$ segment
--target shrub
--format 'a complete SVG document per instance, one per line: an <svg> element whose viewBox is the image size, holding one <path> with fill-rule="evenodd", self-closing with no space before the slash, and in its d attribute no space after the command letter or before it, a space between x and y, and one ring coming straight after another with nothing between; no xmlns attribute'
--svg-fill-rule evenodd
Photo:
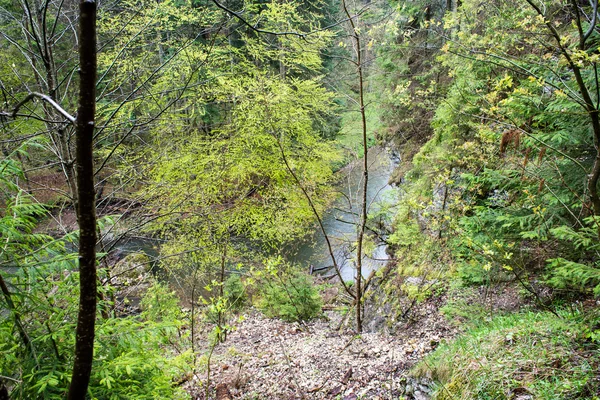
<svg viewBox="0 0 600 400"><path fill-rule="evenodd" d="M233 274L225 281L224 286L224 293L227 300L227 303L232 310L238 310L245 306L247 302L247 295L245 286L241 279L240 275Z"/></svg>
<svg viewBox="0 0 600 400"><path fill-rule="evenodd" d="M175 298L162 286L157 285L150 288L142 303L148 308L140 315L117 318L97 318L93 368L89 389L92 399L145 399L162 398L177 399L186 397L185 392L173 383L189 371L190 352L175 352L176 344L185 338L181 333L180 311ZM6 315L0 316L0 353L9 356L0 358L0 374L16 380L7 380L7 387L13 399L64 399L69 385L73 359L76 319L72 318L76 313L78 290L77 283L78 273L74 272L58 280L61 275L41 274L46 279L34 283L28 298L18 305L21 320L27 327L27 333L34 344L35 356L31 357L24 347L21 338L14 334L14 322ZM55 302L49 302L47 295L49 287L54 289Z"/></svg>
<svg viewBox="0 0 600 400"><path fill-rule="evenodd" d="M297 273L285 277L280 274L275 276L271 276L272 280L266 280L259 289L260 293L259 309L266 315L270 317L278 317L287 321L302 321L309 320L317 316L321 313L322 301L317 289L313 285L311 280L306 274Z"/></svg>

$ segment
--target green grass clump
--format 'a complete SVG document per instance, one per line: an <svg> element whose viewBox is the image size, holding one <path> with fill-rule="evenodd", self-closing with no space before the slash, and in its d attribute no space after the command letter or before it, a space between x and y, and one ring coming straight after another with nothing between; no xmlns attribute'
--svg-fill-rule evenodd
<svg viewBox="0 0 600 400"><path fill-rule="evenodd" d="M600 353L597 338L599 317L585 319L582 314L561 313L557 316L550 313L539 313L530 312L497 317L485 324L473 328L450 343L442 345L433 353L415 367L412 373L419 377L427 377L436 381L436 393L433 399L512 399L517 394L530 394L535 400L552 399L600 399Z"/></svg>

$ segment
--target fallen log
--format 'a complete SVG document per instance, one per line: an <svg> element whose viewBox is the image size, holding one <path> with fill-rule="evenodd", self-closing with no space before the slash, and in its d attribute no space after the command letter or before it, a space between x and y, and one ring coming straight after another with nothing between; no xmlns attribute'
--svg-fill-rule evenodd
<svg viewBox="0 0 600 400"><path fill-rule="evenodd" d="M309 275L313 275L315 273L321 271L325 271L333 268L335 266L331 265L323 267L315 268L314 265L311 264L309 268Z"/></svg>

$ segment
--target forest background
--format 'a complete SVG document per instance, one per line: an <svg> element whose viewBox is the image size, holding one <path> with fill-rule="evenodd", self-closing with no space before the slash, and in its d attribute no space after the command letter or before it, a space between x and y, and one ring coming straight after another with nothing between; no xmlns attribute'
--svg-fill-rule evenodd
<svg viewBox="0 0 600 400"><path fill-rule="evenodd" d="M209 398L211 350L236 326L235 311L251 302L267 315L301 322L321 315L319 288L304 272L308 266L290 263L284 251L316 230L328 236L321 219L336 197L336 172L353 160L361 160L364 179L346 210L357 234L347 240L360 280L341 282L337 306L359 334L371 302L390 304L389 323L412 318L418 305L441 299L440 310L465 331L461 338L439 347L413 374L432 379L438 398L509 398L514 387L523 387L538 398L598 398L598 318L596 297L600 295L599 220L600 143L597 2L571 1L451 1L303 2L127 1L73 2L32 0L0 1L1 183L4 206L1 216L0 398L102 398L186 397L183 384L201 374ZM369 174L368 148L378 142L400 153L401 162L393 177L399 194L387 208L371 210L364 196ZM508 284L516 285L523 306L504 316L464 299L483 288L490 291ZM389 246L390 262L375 274L364 278L360 268L380 239ZM118 246L136 236L151 238L158 252L123 255ZM86 54L86 8L94 4L96 52ZM93 302L91 336L81 332L84 301ZM91 269L82 269L80 242L93 239ZM94 161L87 173L94 186L84 202L83 160ZM86 55L98 64L85 97ZM89 369L82 394L69 387L83 369ZM87 366L78 364L86 354L73 350L87 340L90 359ZM83 123L85 100L95 102L90 124ZM86 138L90 157L77 158L81 138ZM482 358L496 360L483 368L472 363ZM94 216L92 230L83 228L85 216ZM340 272L330 247L334 274Z"/></svg>

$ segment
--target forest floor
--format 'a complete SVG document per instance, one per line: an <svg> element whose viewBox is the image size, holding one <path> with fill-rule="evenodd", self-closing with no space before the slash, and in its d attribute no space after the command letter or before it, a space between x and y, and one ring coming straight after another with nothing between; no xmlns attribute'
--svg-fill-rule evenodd
<svg viewBox="0 0 600 400"><path fill-rule="evenodd" d="M378 328L376 332L367 332L357 335L347 326L345 317L338 311L325 311L324 317L307 323L290 323L275 319L270 319L253 309L247 311L224 342L215 347L211 358L210 399L338 399L342 400L365 399L389 399L428 400L431 381L410 377L410 369L438 346L439 342L451 340L463 330L462 317L444 315L439 309L459 302L470 305L470 312L478 314L477 308L491 314L514 311L525 305L518 293L518 286L510 284L489 290L471 289L431 297L412 309L411 316L404 321L387 320L386 326ZM194 399L205 399L206 370L190 382L188 388Z"/></svg>
<svg viewBox="0 0 600 400"><path fill-rule="evenodd" d="M356 335L350 330L337 330L343 320L341 314L334 311L326 311L326 317L306 324L289 323L276 319L268 319L256 311L249 311L224 343L217 345L212 356L211 397L217 392L226 399L398 399L400 395L410 395L405 398L428 399L425 387L420 388L406 379L409 368L426 354L434 349L440 341L454 335L456 331L450 328L438 312L392 335L379 332ZM205 399L200 383L197 389L192 390L195 399ZM205 377L198 377L198 380L205 381Z"/></svg>

